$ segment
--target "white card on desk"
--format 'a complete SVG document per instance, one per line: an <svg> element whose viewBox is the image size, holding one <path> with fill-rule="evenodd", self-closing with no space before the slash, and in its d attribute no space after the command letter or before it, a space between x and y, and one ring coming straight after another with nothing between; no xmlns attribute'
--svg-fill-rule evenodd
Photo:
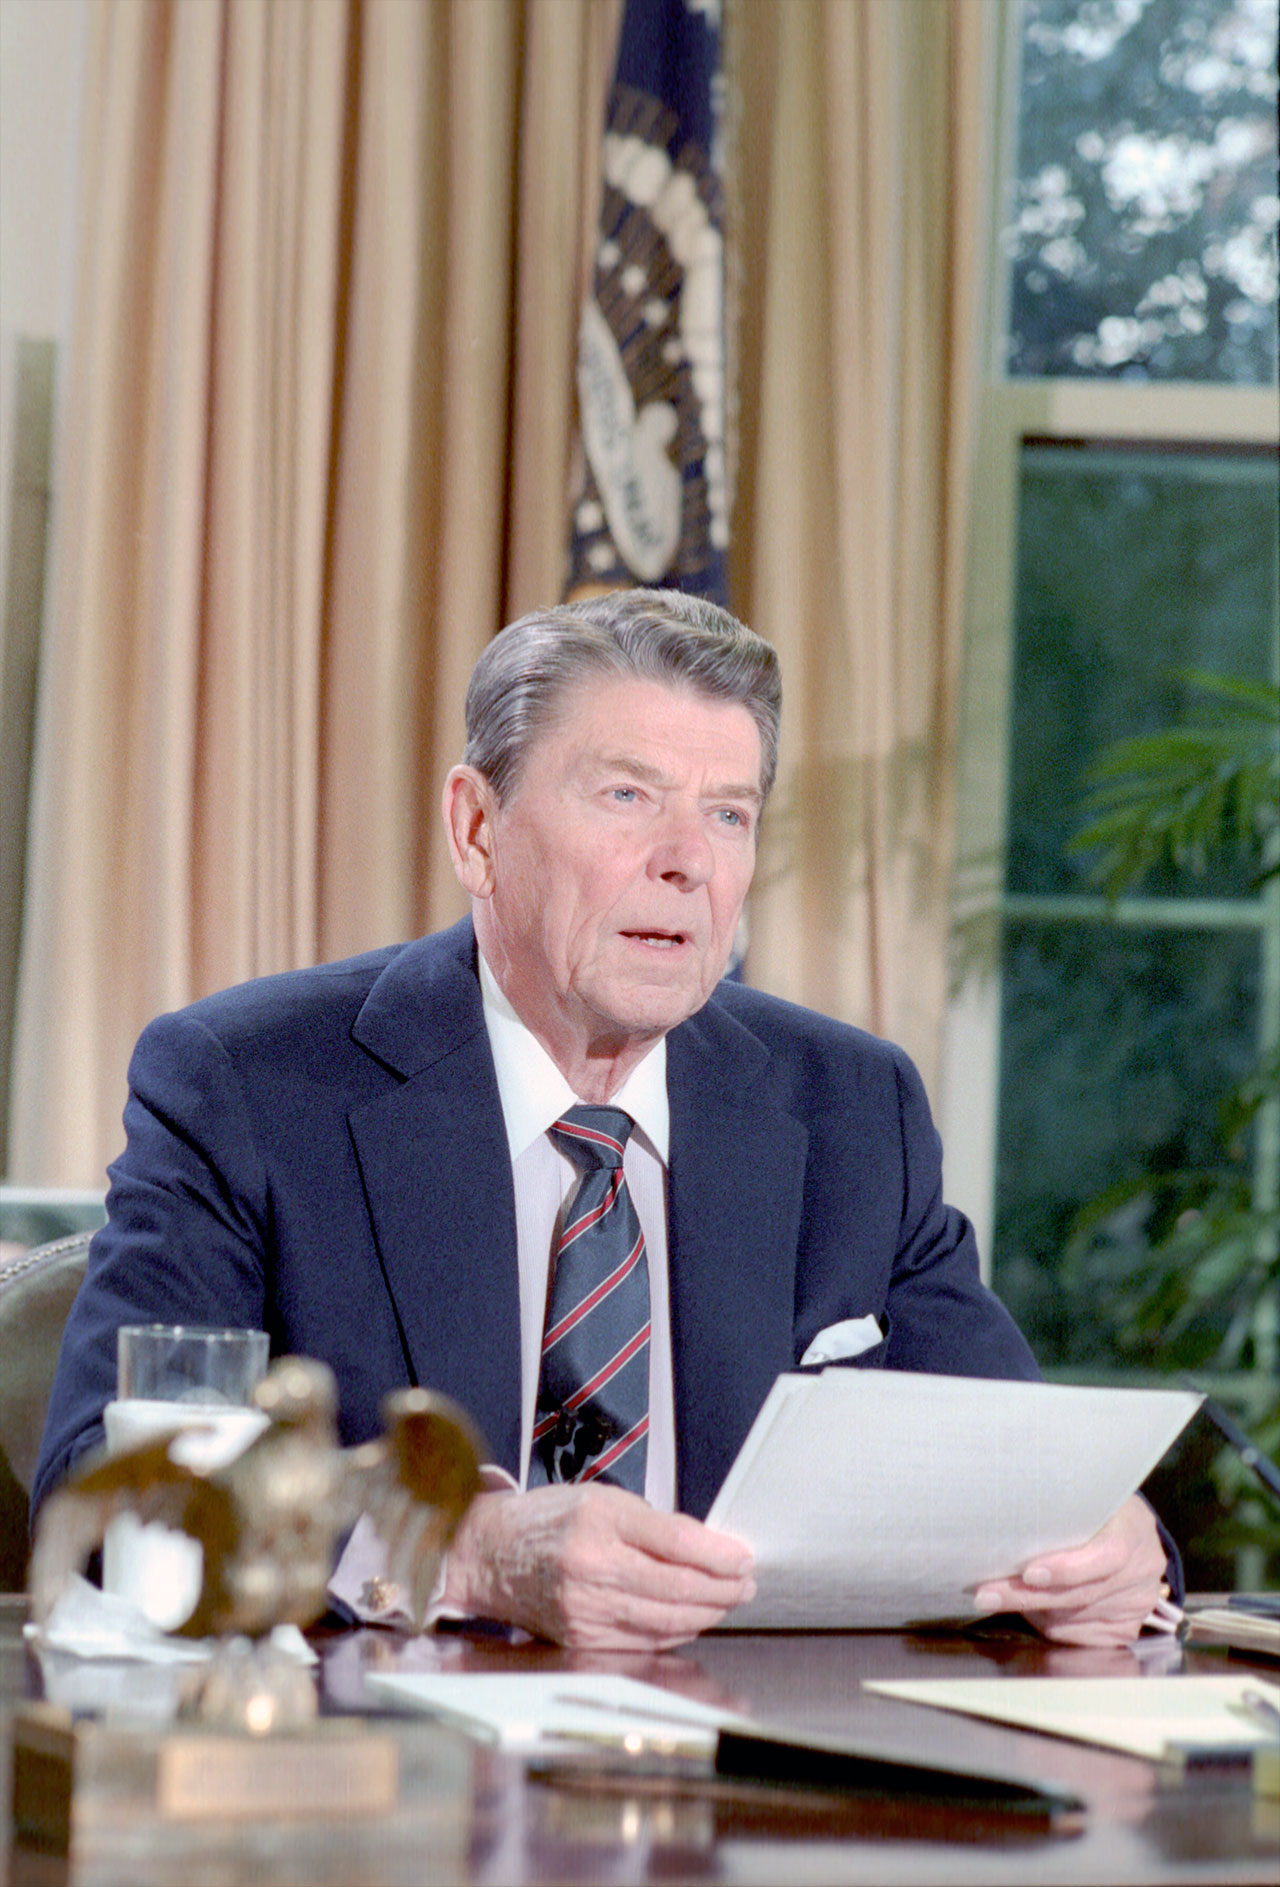
<svg viewBox="0 0 1280 1887"><path fill-rule="evenodd" d="M784 1375L775 1382L707 1518L710 1525L747 1541L755 1555L756 1598L729 1615L721 1629L896 1628L933 1620L973 1618L972 1592L985 1580L1013 1575L1039 1553L1084 1542L1110 1517L1165 1453L1203 1399L1192 1391L1086 1387L832 1368L817 1375Z"/></svg>
<svg viewBox="0 0 1280 1887"><path fill-rule="evenodd" d="M625 1676L577 1672L411 1673L367 1672L367 1688L382 1700L423 1712L513 1752L565 1752L567 1746L596 1747L632 1736L678 1744L685 1753L713 1754L718 1728L725 1722L740 1720L725 1711Z"/></svg>

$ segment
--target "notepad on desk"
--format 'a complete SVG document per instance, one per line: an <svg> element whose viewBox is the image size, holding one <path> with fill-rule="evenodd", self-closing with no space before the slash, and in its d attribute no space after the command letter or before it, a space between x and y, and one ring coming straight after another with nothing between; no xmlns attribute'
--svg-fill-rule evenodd
<svg viewBox="0 0 1280 1887"><path fill-rule="evenodd" d="M928 1680L865 1680L864 1689L880 1695L1096 1745L1155 1760L1167 1760L1194 1752L1210 1755L1265 1750L1275 1742L1275 1734L1254 1706L1258 1696L1280 1709L1280 1687L1249 1673L1238 1676L1104 1677L1010 1677Z"/></svg>
<svg viewBox="0 0 1280 1887"><path fill-rule="evenodd" d="M1038 1554L1082 1543L1093 1535L1145 1478L1200 1406L1196 1391L1085 1387L832 1367L817 1374L786 1374L777 1379L708 1515L708 1524L745 1540L753 1550L757 1595L725 1618L722 1629L900 1628L932 1621L972 1619L976 1586L1017 1572Z"/></svg>

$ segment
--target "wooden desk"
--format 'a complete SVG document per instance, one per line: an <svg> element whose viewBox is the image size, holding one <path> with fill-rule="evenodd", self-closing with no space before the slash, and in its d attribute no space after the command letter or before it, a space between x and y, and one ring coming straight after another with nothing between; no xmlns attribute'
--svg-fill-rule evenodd
<svg viewBox="0 0 1280 1887"><path fill-rule="evenodd" d="M701 1794L551 1788L530 1778L521 1761L471 1747L417 1719L386 1719L402 1751L402 1807L381 1823L276 1824L268 1829L106 1828L67 1863L19 1849L12 1855L14 1887L199 1886L203 1882L306 1882L312 1887L458 1881L504 1887L553 1882L882 1883L948 1883L948 1887L1072 1883L1278 1883L1275 1813L1268 1823L1243 1771L1225 1771L1170 1785L1147 1762L874 1697L859 1688L871 1676L1134 1672L1131 1654L1059 1653L1024 1637L870 1634L711 1636L678 1653L651 1659L575 1659L549 1648L474 1637L408 1641L364 1631L320 1642L325 1706L346 1711L364 1703L363 1676L370 1669L608 1668L808 1730L838 1731L929 1757L991 1766L1028 1781L1058 1781L1085 1799L1084 1827L1076 1834L1039 1836L885 1809L804 1805L765 1790ZM39 1679L21 1652L17 1604L0 1600L0 1691L6 1713L4 1759L8 1768L8 1715ZM1206 1672L1240 1667L1212 1649L1173 1655L1179 1668Z"/></svg>

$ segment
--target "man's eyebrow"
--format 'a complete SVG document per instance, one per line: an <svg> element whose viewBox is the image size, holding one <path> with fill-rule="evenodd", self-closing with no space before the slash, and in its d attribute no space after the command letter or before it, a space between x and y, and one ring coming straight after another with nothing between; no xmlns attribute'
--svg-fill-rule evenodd
<svg viewBox="0 0 1280 1887"><path fill-rule="evenodd" d="M617 772L625 773L643 783L659 787L669 784L668 776L660 768L628 754L602 752L592 756L592 765L604 773ZM763 803L763 794L757 784L717 784L703 797L713 799L744 799L759 805Z"/></svg>

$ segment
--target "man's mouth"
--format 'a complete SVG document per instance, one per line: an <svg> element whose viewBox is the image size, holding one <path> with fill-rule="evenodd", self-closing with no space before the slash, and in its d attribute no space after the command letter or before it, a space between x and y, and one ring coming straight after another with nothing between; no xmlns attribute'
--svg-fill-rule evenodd
<svg viewBox="0 0 1280 1887"><path fill-rule="evenodd" d="M663 949L677 948L688 940L684 933L658 930L626 930L621 933L626 938L654 948Z"/></svg>

